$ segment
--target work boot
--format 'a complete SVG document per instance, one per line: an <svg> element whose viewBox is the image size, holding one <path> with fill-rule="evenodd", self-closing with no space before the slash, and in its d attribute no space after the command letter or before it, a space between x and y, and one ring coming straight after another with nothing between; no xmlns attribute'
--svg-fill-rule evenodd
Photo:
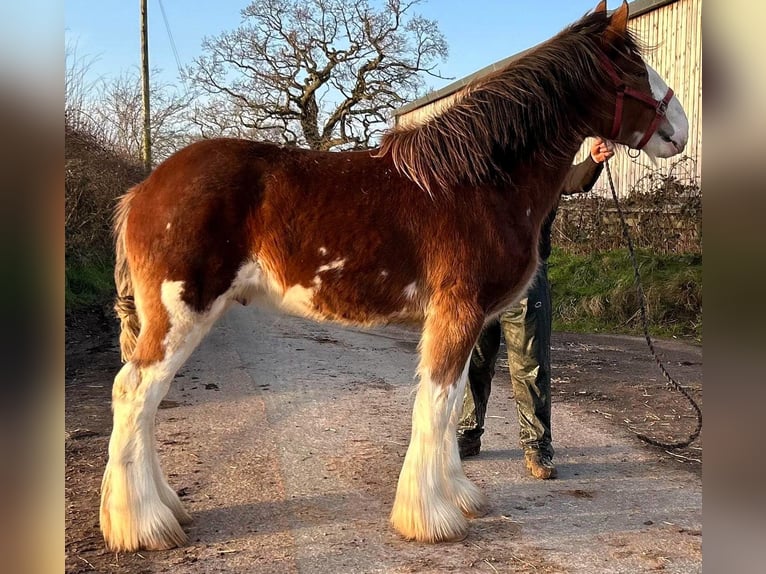
<svg viewBox="0 0 766 574"><path fill-rule="evenodd" d="M480 453L481 443L480 437L468 437L462 434L458 434L458 439L459 455L461 459L478 455Z"/></svg>
<svg viewBox="0 0 766 574"><path fill-rule="evenodd" d="M535 478L545 480L557 477L557 470L552 462L551 455L545 452L538 450L530 450L525 452L525 459L526 467Z"/></svg>

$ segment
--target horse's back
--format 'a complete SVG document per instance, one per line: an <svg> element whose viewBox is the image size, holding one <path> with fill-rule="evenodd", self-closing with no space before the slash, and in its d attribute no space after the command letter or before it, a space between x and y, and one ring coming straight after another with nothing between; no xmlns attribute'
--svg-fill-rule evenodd
<svg viewBox="0 0 766 574"><path fill-rule="evenodd" d="M262 295L303 314L354 322L375 322L391 316L417 314L418 255L414 227L408 223L407 207L396 199L407 192L419 197L421 192L403 180L390 163L367 152L320 152L234 139L198 141L170 157L129 194L130 210L125 236L134 268L148 269L157 285L162 281L183 281L185 301L198 312L208 307L214 299L235 288L234 298L244 301Z"/></svg>

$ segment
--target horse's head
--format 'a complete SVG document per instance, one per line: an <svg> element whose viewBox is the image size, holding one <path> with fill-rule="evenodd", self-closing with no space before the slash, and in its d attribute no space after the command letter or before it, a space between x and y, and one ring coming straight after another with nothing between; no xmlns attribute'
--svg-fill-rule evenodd
<svg viewBox="0 0 766 574"><path fill-rule="evenodd" d="M678 99L657 72L646 63L627 29L628 17L628 4L624 0L622 6L607 18L607 25L600 37L601 45L600 61L613 85L613 115L599 128L602 136L635 149L645 151L650 157L667 158L682 152L687 142L689 129L687 117ZM602 0L594 12L606 14L606 2Z"/></svg>

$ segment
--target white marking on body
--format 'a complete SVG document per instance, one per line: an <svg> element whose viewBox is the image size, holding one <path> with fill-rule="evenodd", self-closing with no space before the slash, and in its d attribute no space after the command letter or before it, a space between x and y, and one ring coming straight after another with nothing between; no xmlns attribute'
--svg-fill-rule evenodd
<svg viewBox="0 0 766 574"><path fill-rule="evenodd" d="M229 290L233 298L246 304L255 299L265 300L275 306L282 297L281 288L277 281L268 273L264 269L259 260L253 260L248 262L241 266Z"/></svg>
<svg viewBox="0 0 766 574"><path fill-rule="evenodd" d="M528 218L531 214L531 208L527 208L526 211L526 215Z"/></svg>
<svg viewBox="0 0 766 574"><path fill-rule="evenodd" d="M305 287L301 285L293 285L286 290L282 298L281 306L284 310L301 315L313 315L313 298L319 286L316 277L314 281L315 287Z"/></svg>
<svg viewBox="0 0 766 574"><path fill-rule="evenodd" d="M184 285L184 281L164 281L161 286L161 300L168 313L171 326L163 342L166 349L177 349L188 346L196 347L215 321L231 302L231 289L214 300L209 309L201 313L196 312L183 301L182 297ZM174 372L181 367L186 358L174 358L166 357L165 362L172 361L167 367Z"/></svg>
<svg viewBox="0 0 766 574"><path fill-rule="evenodd" d="M321 286L321 279L318 275L313 278L311 286L307 287L299 284L291 285L283 289L273 274L268 271L268 265L264 264L259 260L255 260L242 265L227 294L230 300L237 300L245 304L254 302L264 306L307 317L320 318L313 305L313 297Z"/></svg>
<svg viewBox="0 0 766 574"><path fill-rule="evenodd" d="M386 269L380 271L380 276L384 278L388 277L389 273Z"/></svg>
<svg viewBox="0 0 766 574"><path fill-rule="evenodd" d="M327 250L326 247L322 246L323 247L320 247L318 251L319 255L323 256L327 254Z"/></svg>
<svg viewBox="0 0 766 574"><path fill-rule="evenodd" d="M166 226L166 230L170 230L171 228L171 224L169 221Z"/></svg>
<svg viewBox="0 0 766 574"><path fill-rule="evenodd" d="M411 301L416 297L417 293L417 287L415 282L412 282L405 287L403 291L404 296Z"/></svg>
<svg viewBox="0 0 766 574"><path fill-rule="evenodd" d="M346 260L345 258L343 259L337 259L327 264L321 266L317 268L316 273L320 273L332 270L341 269L344 267Z"/></svg>

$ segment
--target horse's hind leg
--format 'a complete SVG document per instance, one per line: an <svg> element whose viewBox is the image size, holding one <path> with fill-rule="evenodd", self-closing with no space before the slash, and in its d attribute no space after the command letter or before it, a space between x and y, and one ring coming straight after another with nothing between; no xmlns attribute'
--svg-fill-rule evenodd
<svg viewBox="0 0 766 574"><path fill-rule="evenodd" d="M150 433L149 433L153 440L151 449L152 457L152 471L153 475L160 499L171 511L179 524L184 525L191 523L192 519L188 512L184 508L178 495L174 489L169 485L162 469L157 451L156 442L156 437L153 424Z"/></svg>
<svg viewBox="0 0 766 574"><path fill-rule="evenodd" d="M453 414L461 400L466 378L468 357L482 324L481 315L476 312L457 317L451 309L469 309L466 305L453 304L438 306L432 304L427 317L421 342L420 381L413 410L411 439L400 476L391 517L391 524L404 538L427 542L461 540L467 532L467 522L464 515L479 515L486 506L486 498L463 474L455 436L457 419Z"/></svg>
<svg viewBox="0 0 766 574"><path fill-rule="evenodd" d="M114 424L109 446L109 458L102 482L100 517L101 527L107 546L114 551L134 551L140 549L164 549L182 545L186 542L186 536L179 523L190 520L176 494L168 484L159 465L154 435L154 420L159 403L166 394L173 377L227 305L222 296L205 313L196 313L183 303L180 297L182 283L167 283L137 299L142 301L141 330L134 353L115 378L112 402Z"/></svg>
<svg viewBox="0 0 766 574"><path fill-rule="evenodd" d="M109 445L109 457L102 481L100 515L101 529L108 548L114 551L133 551L141 549L164 549L185 543L186 537L171 509L162 500L153 469L153 419L156 408L169 387L170 377L158 377L156 369L140 367L131 361L124 365L114 381L112 405L114 423Z"/></svg>

